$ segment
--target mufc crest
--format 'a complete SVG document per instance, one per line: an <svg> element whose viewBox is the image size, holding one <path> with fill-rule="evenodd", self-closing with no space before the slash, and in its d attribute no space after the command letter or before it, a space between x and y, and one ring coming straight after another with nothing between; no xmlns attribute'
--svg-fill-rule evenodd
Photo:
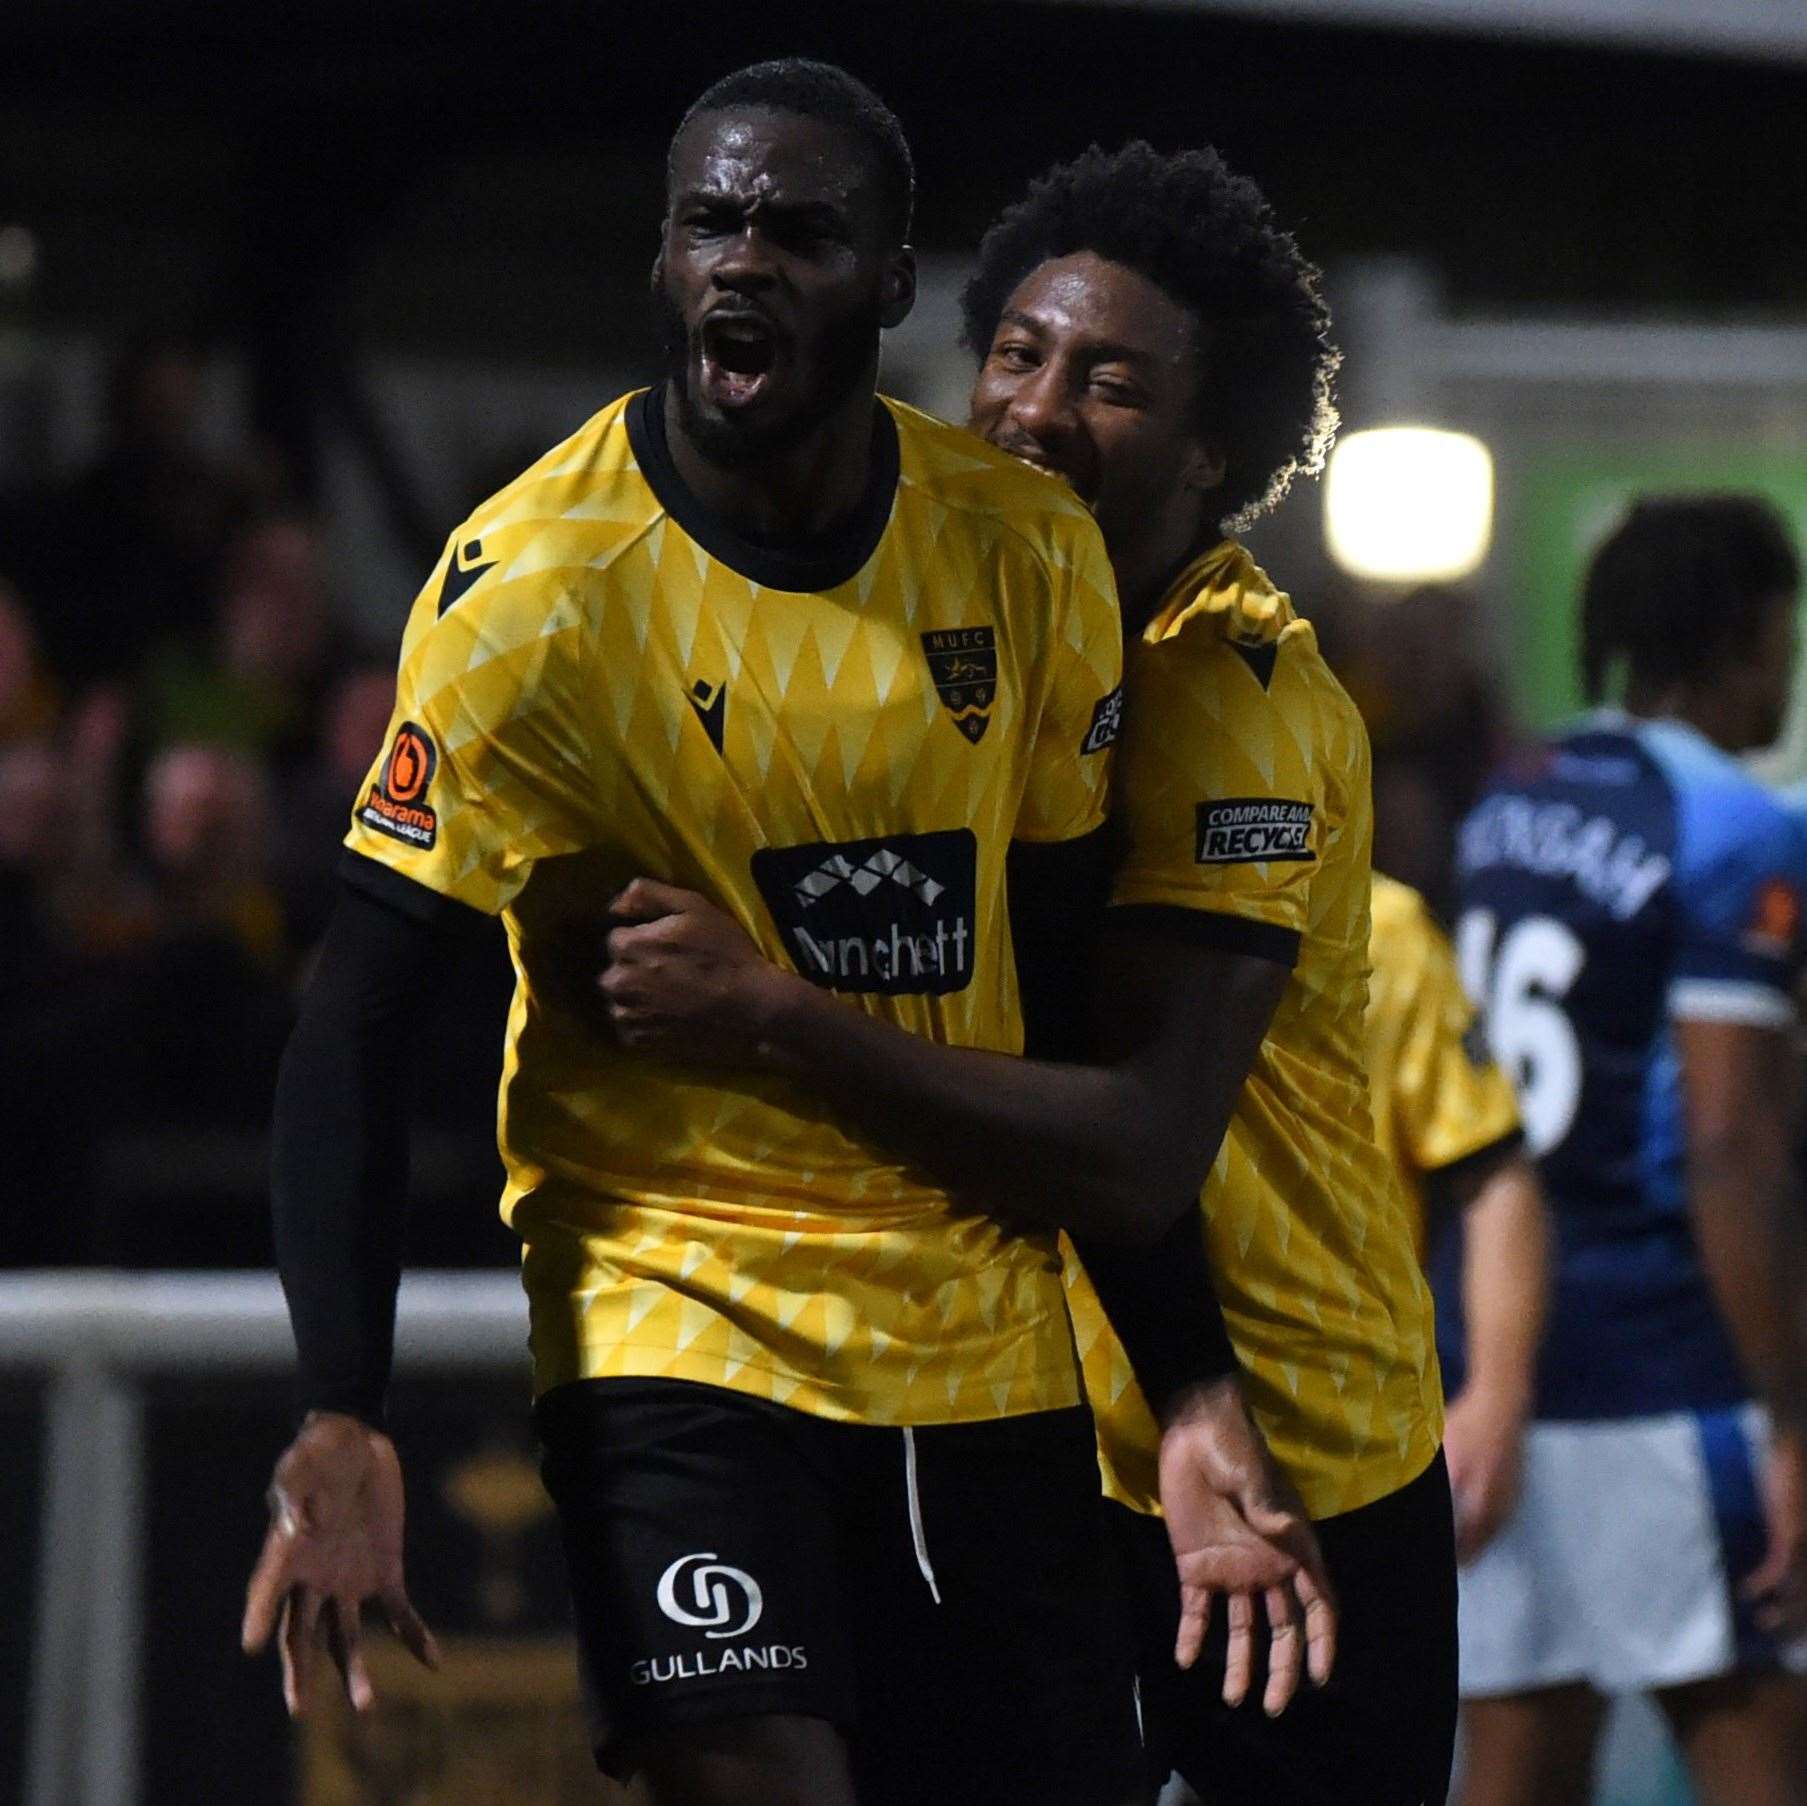
<svg viewBox="0 0 1807 1806"><path fill-rule="evenodd" d="M975 745L986 733L997 688L997 658L994 628L988 626L925 631L921 637L932 680L941 699L953 717L956 727Z"/></svg>

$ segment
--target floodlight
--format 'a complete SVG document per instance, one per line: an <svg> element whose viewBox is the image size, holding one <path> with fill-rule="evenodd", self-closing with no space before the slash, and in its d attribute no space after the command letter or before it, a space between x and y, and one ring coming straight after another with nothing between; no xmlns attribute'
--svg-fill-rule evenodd
<svg viewBox="0 0 1807 1806"><path fill-rule="evenodd" d="M1420 427L1391 427L1355 432L1337 443L1328 465L1325 496L1326 537L1331 555L1342 568L1359 577L1390 582L1452 581L1471 575L1485 559L1491 537L1493 478L1491 454L1483 442L1467 434Z"/></svg>

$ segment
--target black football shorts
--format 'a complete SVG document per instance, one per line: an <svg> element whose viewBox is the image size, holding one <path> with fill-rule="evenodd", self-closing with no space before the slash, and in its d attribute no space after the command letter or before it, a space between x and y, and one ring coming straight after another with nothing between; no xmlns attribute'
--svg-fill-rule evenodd
<svg viewBox="0 0 1807 1806"><path fill-rule="evenodd" d="M862 1805L1117 1806L1136 1797L1140 1759L1127 1624L1107 1551L1090 1416L1082 1406L979 1423L898 1428L834 1422L706 1384L622 1378L571 1383L545 1394L536 1408L546 1483L559 1511L599 1765L619 1777L633 1772L637 1741L689 1723L758 1713L819 1716L845 1729Z"/></svg>

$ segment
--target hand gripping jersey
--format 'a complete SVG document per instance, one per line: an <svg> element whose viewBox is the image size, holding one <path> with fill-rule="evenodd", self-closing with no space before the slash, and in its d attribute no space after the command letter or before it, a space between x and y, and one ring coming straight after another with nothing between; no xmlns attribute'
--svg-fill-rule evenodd
<svg viewBox="0 0 1807 1806"><path fill-rule="evenodd" d="M1122 654L1111 576L1095 525L1061 486L955 429L888 402L877 410L870 492L844 531L806 554L748 545L701 509L670 466L657 391L611 405L458 529L407 623L391 739L355 805L347 873L409 907L445 898L505 917L518 978L502 1089L503 1213L522 1237L538 1389L597 1376L669 1377L728 1387L829 1417L901 1423L987 1419L1078 1400L1055 1238L1010 1234L872 1148L789 1084L753 1072L660 1064L615 1045L596 992L613 894L637 873L698 890L732 913L765 953L885 1020L948 1043L1016 1052L1022 1032L1003 888L1009 840L1073 838L1102 820Z"/></svg>
<svg viewBox="0 0 1807 1806"><path fill-rule="evenodd" d="M1289 982L1200 1198L1212 1268L1256 1419L1315 1518L1352 1510L1400 1489L1432 1463L1441 1437L1441 1407L1429 1300L1400 1188L1375 1143L1364 1064L1371 827L1368 743L1358 714L1318 653L1314 633L1235 542L1224 542L1182 574L1126 662L1126 724L1115 795L1131 843L1111 901L1196 912L1201 931L1293 963ZM1154 1510L1157 1429L1083 1274L1069 1261L1070 1295L1108 1494L1139 1510Z"/></svg>
<svg viewBox="0 0 1807 1806"><path fill-rule="evenodd" d="M1779 801L1690 727L1607 714L1589 718L1487 794L1461 829L1458 857L1462 902L1456 941L1466 984L1484 1009L1492 1047L1518 1087L1529 1149L1537 1157L1557 1230L1555 1290L1539 1371L1537 1415L1552 1419L1620 1418L1737 1403L1749 1390L1710 1295L1688 1220L1681 1093L1671 1023L1675 1018L1790 1026L1807 848ZM1459 1361L1459 1288L1437 1265L1446 1362Z"/></svg>
<svg viewBox="0 0 1807 1806"><path fill-rule="evenodd" d="M1409 886L1376 872L1373 879L1367 1043L1368 1070L1377 1141L1415 1211L1419 1253L1422 1260L1426 1235L1424 1181L1459 1169L1520 1139L1519 1112L1510 1080L1494 1060L1477 1013L1462 986L1453 950L1422 896Z"/></svg>

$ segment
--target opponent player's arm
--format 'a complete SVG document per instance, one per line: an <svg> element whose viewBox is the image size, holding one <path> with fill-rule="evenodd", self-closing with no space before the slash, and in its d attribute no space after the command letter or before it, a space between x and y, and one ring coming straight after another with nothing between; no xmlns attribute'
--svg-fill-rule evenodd
<svg viewBox="0 0 1807 1806"><path fill-rule="evenodd" d="M1807 1628L1807 1353L1803 1345L1803 1285L1807 1272L1797 1178L1790 1152L1796 1074L1788 1036L1783 1030L1734 1021L1680 1019L1674 1024L1682 1071L1691 1218L1705 1273L1748 1377L1772 1416L1772 1445L1763 1476L1768 1537L1765 1557L1739 1590L1755 1602L1759 1624L1777 1634L1794 1635Z"/></svg>
<svg viewBox="0 0 1807 1806"><path fill-rule="evenodd" d="M1797 1438L1807 1431L1807 1348L1804 1344L1802 1302L1807 1259L1791 1145L1797 1073L1786 1031L1737 1021L1683 1019L1674 1023L1681 1068L1691 1217L1705 1272L1743 1365L1780 1431Z"/></svg>
<svg viewBox="0 0 1807 1806"><path fill-rule="evenodd" d="M1550 1230L1536 1170L1517 1144L1502 1151L1482 1168L1465 1170L1459 1180L1466 1195L1462 1273L1463 1317L1467 1343L1467 1379L1463 1394L1477 1393L1508 1403L1521 1414L1528 1408L1537 1353L1547 1312Z"/></svg>
<svg viewBox="0 0 1807 1806"><path fill-rule="evenodd" d="M1511 1514L1519 1492L1524 1430L1532 1408L1536 1363L1548 1305L1549 1223L1541 1189L1529 1157L1515 1144L1480 1164L1465 1163L1457 1179L1469 1196L1463 1221L1462 1291L1467 1361L1467 1380L1446 1411L1445 1448L1456 1505L1458 1558L1465 1562L1478 1554Z"/></svg>

